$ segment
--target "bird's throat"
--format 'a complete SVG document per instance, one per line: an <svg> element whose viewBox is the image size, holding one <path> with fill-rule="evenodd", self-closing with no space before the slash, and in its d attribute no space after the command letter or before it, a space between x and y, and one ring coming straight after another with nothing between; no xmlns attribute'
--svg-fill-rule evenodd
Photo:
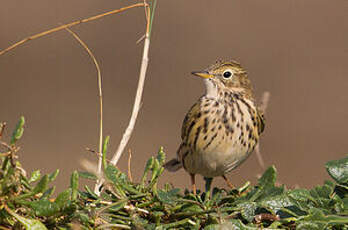
<svg viewBox="0 0 348 230"><path fill-rule="evenodd" d="M208 98L217 99L218 97L218 92L217 85L216 85L209 79L205 79L204 82L205 80L206 90L206 95Z"/></svg>

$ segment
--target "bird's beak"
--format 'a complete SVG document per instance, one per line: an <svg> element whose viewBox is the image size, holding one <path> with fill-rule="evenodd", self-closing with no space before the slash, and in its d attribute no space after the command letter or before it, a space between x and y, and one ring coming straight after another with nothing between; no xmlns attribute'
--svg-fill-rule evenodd
<svg viewBox="0 0 348 230"><path fill-rule="evenodd" d="M195 71L190 73L194 74L193 75L204 78L211 78L215 76L211 74L207 71Z"/></svg>

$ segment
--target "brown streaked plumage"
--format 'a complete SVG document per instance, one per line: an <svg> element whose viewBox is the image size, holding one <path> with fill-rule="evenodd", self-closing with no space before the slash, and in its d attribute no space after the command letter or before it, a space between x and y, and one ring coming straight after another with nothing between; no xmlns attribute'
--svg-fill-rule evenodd
<svg viewBox="0 0 348 230"><path fill-rule="evenodd" d="M182 141L177 153L177 157L171 160L165 164L165 168L171 171L176 171L182 167L191 175L191 181L194 193L196 192L195 183L195 174L199 174L207 178L222 176L231 187L232 185L227 179L225 174L237 167L249 156L254 149L264 128L264 119L262 114L258 109L255 103L252 86L246 72L239 63L232 61L217 61L214 65L210 66L206 70L192 73L194 75L205 78L206 92L191 108L185 117L183 122L181 135Z"/></svg>

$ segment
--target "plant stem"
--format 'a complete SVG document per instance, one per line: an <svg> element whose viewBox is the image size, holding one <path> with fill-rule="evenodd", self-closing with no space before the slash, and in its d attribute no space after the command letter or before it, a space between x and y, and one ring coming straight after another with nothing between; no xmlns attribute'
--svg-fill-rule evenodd
<svg viewBox="0 0 348 230"><path fill-rule="evenodd" d="M150 43L150 39L148 33L145 38L143 54L142 62L140 72L137 90L135 99L131 116L128 126L126 129L120 142L118 148L113 157L111 160L111 164L116 165L120 158L130 138L133 131L138 114L139 113L142 96L145 80L148 63L149 60L148 55Z"/></svg>
<svg viewBox="0 0 348 230"><path fill-rule="evenodd" d="M112 159L111 160L111 164L116 165L120 158L129 140L134 129L135 124L141 105L142 96L145 80L149 59L148 55L149 51L150 41L150 37L152 26L152 22L156 4L156 0L155 0L153 5L153 9L150 11L149 7L144 4L148 9L147 20L147 26L144 44L143 54L138 83L136 95L130 120L128 125L124 133L117 149Z"/></svg>

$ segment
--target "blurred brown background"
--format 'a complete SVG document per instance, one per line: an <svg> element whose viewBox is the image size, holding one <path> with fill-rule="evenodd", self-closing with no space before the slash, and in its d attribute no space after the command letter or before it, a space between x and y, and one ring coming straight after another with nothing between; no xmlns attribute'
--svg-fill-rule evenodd
<svg viewBox="0 0 348 230"><path fill-rule="evenodd" d="M168 156L173 157L180 142L181 123L187 110L204 91L202 80L190 76L191 70L201 70L220 57L237 59L247 69L255 87L259 99L264 91L272 92L267 115L267 126L261 142L261 149L266 165L276 164L279 174L279 180L290 186L298 185L310 187L321 182L328 177L324 167L326 161L342 157L348 153L347 129L348 107L348 75L347 62L348 20L346 0L218 0L159 0L155 18L150 53L150 60L142 107L135 131L127 148L133 151L133 177L139 179L146 160L157 152L159 146L164 146ZM84 158L94 161L95 156L85 150L86 146L97 150L98 142L98 104L95 66L83 49L65 30L30 42L0 57L1 88L0 93L0 120L8 122L7 137L21 114L27 119L25 134L20 144L22 148L19 154L25 168L29 171L40 168L45 172L51 172L57 168L62 170L57 182L61 189L68 183L70 172L80 166L80 160ZM112 136L109 156L115 151L130 116L137 83L143 45L135 43L144 33L145 24L143 8L136 8L118 15L110 16L71 28L91 47L101 65L104 89L105 134ZM34 1L4 0L0 8L0 48L2 49L23 38L59 25L129 5L135 1L86 0ZM264 171L257 162L256 155L252 155L242 166L227 176L238 186L247 180L256 181L256 175ZM178 174L165 173L163 181L167 180L180 187L189 186L189 177L181 170ZM121 169L126 170L128 153L125 153L119 163ZM214 184L225 184L218 178Z"/></svg>

